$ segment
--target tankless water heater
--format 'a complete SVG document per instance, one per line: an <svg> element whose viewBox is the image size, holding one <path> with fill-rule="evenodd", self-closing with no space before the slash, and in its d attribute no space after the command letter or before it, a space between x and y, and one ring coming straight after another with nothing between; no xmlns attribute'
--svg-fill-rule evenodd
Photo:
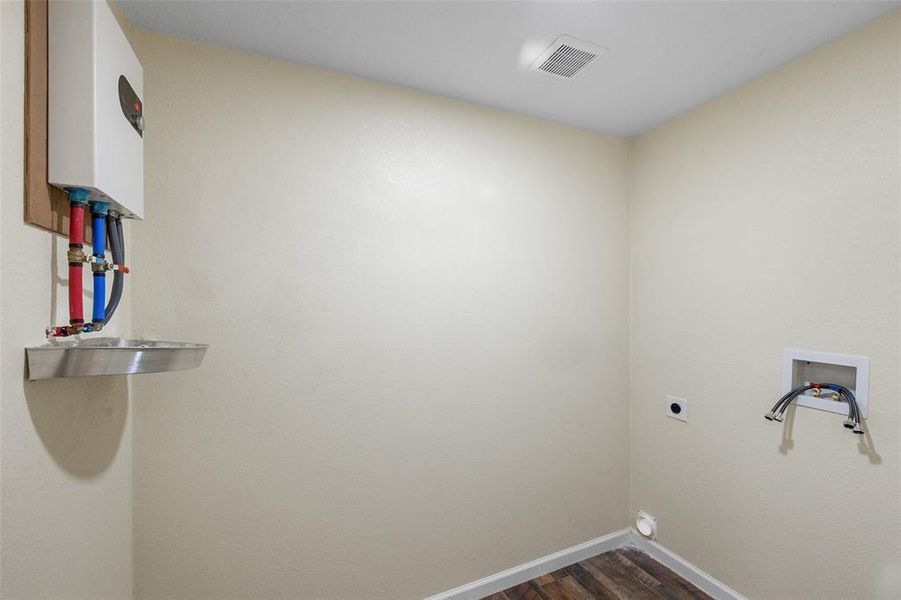
<svg viewBox="0 0 901 600"><path fill-rule="evenodd" d="M143 218L143 77L141 65L106 1L78 0L54 0L49 3L48 43L48 180L52 185L62 188L83 188L89 191L89 200L108 202L111 210L129 218Z"/></svg>

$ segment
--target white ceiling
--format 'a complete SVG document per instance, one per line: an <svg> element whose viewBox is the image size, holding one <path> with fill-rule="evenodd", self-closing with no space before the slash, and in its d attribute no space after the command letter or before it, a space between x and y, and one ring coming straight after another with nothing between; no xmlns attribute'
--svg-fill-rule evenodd
<svg viewBox="0 0 901 600"><path fill-rule="evenodd" d="M622 137L636 135L748 81L899 6L901 2L847 1L761 1L695 2L678 1L558 2L364 1L360 2L178 1L125 0L120 3L129 20L136 25L202 41L236 47L488 105ZM611 49L572 80L561 80L529 70L528 66L559 34L568 34Z"/></svg>

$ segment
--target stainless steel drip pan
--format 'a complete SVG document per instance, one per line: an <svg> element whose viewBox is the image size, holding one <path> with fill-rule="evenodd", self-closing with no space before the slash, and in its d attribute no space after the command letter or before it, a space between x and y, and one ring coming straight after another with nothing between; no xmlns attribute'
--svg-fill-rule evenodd
<svg viewBox="0 0 901 600"><path fill-rule="evenodd" d="M199 367L209 345L182 342L112 338L90 338L71 342L67 341L26 348L29 380L69 377L150 373L185 370Z"/></svg>

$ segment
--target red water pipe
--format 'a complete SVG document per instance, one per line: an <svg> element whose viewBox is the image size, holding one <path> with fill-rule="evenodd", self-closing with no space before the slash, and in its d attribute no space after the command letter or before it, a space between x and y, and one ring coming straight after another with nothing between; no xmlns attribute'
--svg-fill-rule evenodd
<svg viewBox="0 0 901 600"><path fill-rule="evenodd" d="M74 260L83 254L84 232L84 216L85 204L80 202L70 202L69 229L69 257L68 268L69 282L68 289L70 325L77 327L83 326L83 308L82 275L84 262L80 260Z"/></svg>

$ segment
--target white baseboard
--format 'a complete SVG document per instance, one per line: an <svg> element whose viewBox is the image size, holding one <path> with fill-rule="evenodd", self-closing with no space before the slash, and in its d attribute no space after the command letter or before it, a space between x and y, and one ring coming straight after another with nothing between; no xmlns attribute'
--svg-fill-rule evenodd
<svg viewBox="0 0 901 600"><path fill-rule="evenodd" d="M425 600L476 600L530 580L541 575L557 570L596 555L627 545L631 541L632 532L627 528L557 552L529 562L430 597Z"/></svg>
<svg viewBox="0 0 901 600"><path fill-rule="evenodd" d="M725 584L716 579L673 552L656 542L645 538L633 531L631 544L674 572L716 600L748 600L747 598Z"/></svg>
<svg viewBox="0 0 901 600"><path fill-rule="evenodd" d="M717 600L748 600L744 596L693 565L681 557L657 543L646 539L630 529L624 529L557 552L430 597L425 600L476 600L586 559L599 554L627 546L633 546L644 552L660 563Z"/></svg>

